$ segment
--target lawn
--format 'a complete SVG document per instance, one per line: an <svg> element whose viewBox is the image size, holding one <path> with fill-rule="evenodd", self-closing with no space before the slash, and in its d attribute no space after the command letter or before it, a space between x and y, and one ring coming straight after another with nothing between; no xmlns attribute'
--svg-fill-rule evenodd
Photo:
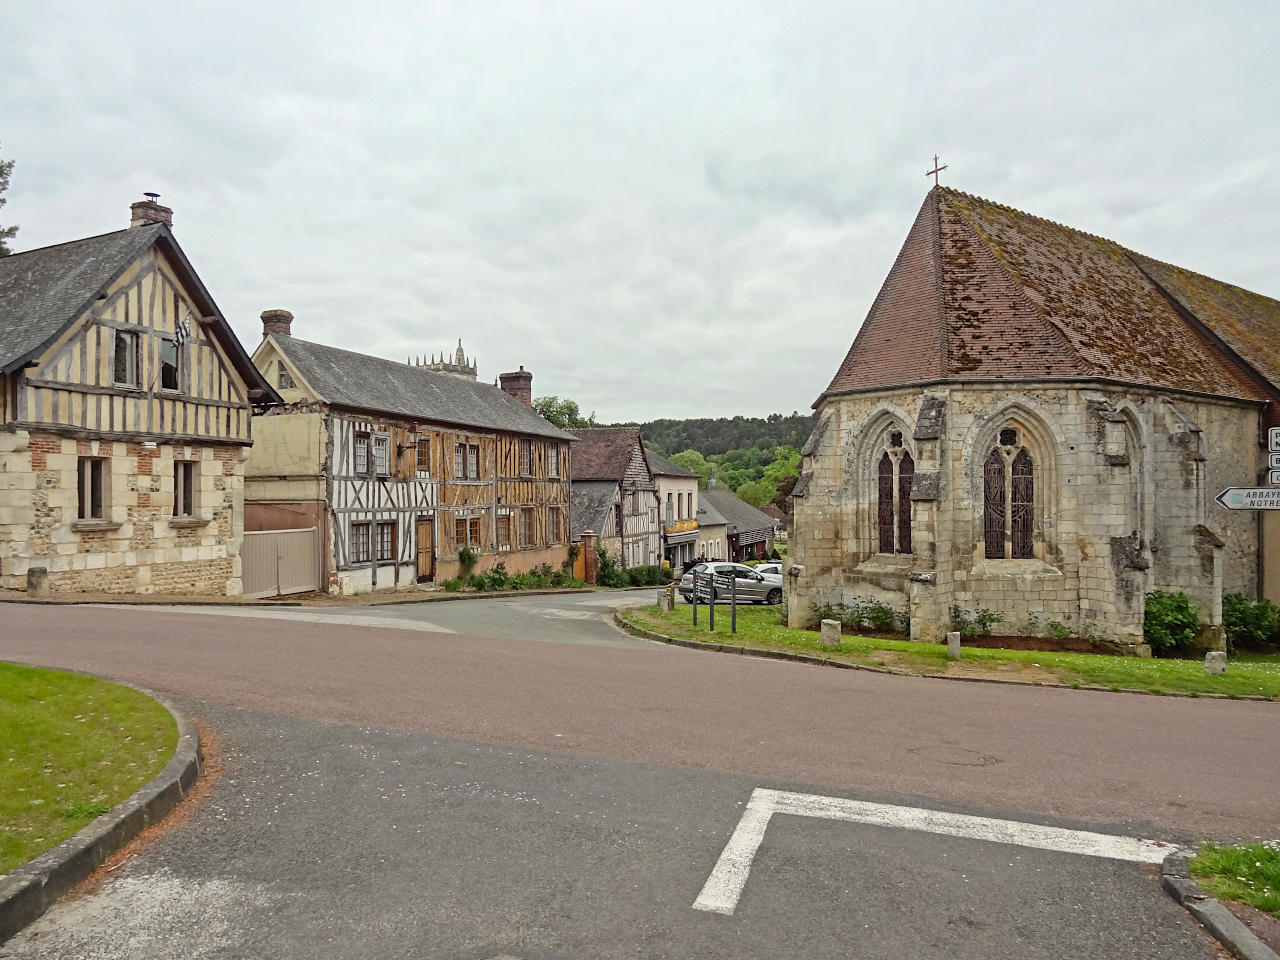
<svg viewBox="0 0 1280 960"><path fill-rule="evenodd" d="M172 756L177 742L177 726L166 708L135 690L87 676L0 662L0 876L71 835L148 782Z"/></svg>
<svg viewBox="0 0 1280 960"><path fill-rule="evenodd" d="M1148 691L1154 693L1222 694L1233 698L1248 695L1280 698L1280 655L1232 656L1226 675L1205 675L1201 660L1150 659L1087 654L972 648L963 649L960 661L947 661L945 645L891 639L844 636L839 650L820 647L818 632L782 627L780 607L739 607L737 636L730 634L729 606L717 605L715 634L707 632L707 607L699 607L699 627L692 627L692 606L679 603L671 614L660 615L656 606L626 611L621 615L630 622L667 635L710 642L801 652L911 674L936 674L985 677Z"/></svg>
<svg viewBox="0 0 1280 960"><path fill-rule="evenodd" d="M1209 892L1218 898L1235 900L1280 917L1280 842L1268 842L1233 846L1203 845L1190 863L1191 871L1196 880Z"/></svg>

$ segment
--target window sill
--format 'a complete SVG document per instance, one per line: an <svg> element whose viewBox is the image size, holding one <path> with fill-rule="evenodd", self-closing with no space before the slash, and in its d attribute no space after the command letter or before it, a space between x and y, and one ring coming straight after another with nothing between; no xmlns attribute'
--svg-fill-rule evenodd
<svg viewBox="0 0 1280 960"><path fill-rule="evenodd" d="M1037 559L984 559L975 564L969 572L970 578L1003 578L1012 579L1016 578L1035 579L1059 579L1064 576L1060 570Z"/></svg>
<svg viewBox="0 0 1280 960"><path fill-rule="evenodd" d="M169 518L169 526L176 528L196 528L205 526L212 522L212 518L205 518L190 516L183 516Z"/></svg>
<svg viewBox="0 0 1280 960"><path fill-rule="evenodd" d="M121 522L116 522L107 520L91 519L76 520L72 524L72 530L76 532L95 532L112 531L120 529L123 525Z"/></svg>

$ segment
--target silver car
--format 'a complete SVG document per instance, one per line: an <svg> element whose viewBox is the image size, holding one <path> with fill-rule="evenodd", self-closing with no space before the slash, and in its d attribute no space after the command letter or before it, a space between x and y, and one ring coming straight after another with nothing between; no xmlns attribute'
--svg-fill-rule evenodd
<svg viewBox="0 0 1280 960"><path fill-rule="evenodd" d="M700 595L704 601L708 595L708 588L701 582L716 577L721 583L717 586L714 579L710 587L710 594L714 600L723 602L730 600L730 588L724 584L724 578L732 577L736 584L736 597L741 602L780 604L783 596L781 575L762 574L748 566L735 563L714 562L697 564L684 574L678 588L685 601L692 603L694 588L694 573L698 574L700 581Z"/></svg>

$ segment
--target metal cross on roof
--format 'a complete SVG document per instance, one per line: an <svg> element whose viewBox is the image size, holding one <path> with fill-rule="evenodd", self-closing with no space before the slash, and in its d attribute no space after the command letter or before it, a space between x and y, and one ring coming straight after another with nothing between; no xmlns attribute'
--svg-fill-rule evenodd
<svg viewBox="0 0 1280 960"><path fill-rule="evenodd" d="M934 169L926 172L926 176L933 175L935 178L935 185L939 184L938 175L941 171L947 169L947 165L939 165L939 157L935 154L933 158L934 164Z"/></svg>

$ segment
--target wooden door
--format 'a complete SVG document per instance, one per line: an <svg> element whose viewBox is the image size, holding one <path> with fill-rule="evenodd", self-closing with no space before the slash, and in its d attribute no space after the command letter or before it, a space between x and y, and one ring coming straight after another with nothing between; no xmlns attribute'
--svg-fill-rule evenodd
<svg viewBox="0 0 1280 960"><path fill-rule="evenodd" d="M429 519L418 519L417 524L417 581L422 582L433 580L434 575L434 550L433 521Z"/></svg>

